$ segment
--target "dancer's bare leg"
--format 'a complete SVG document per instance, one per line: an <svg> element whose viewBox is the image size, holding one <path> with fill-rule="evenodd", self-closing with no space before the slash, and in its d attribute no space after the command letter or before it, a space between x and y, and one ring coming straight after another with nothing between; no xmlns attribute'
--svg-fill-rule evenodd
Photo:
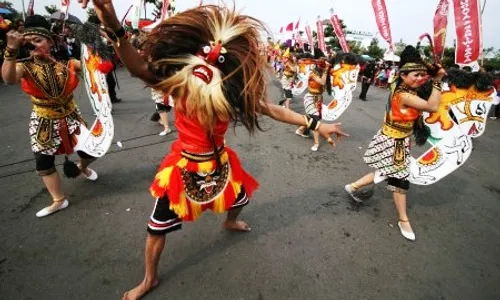
<svg viewBox="0 0 500 300"><path fill-rule="evenodd" d="M98 159L94 158L81 158L78 164L79 169L87 176L90 176L92 173L87 167L93 162Z"/></svg>
<svg viewBox="0 0 500 300"><path fill-rule="evenodd" d="M290 100L292 99L286 99L284 103L285 108L290 109Z"/></svg>
<svg viewBox="0 0 500 300"><path fill-rule="evenodd" d="M164 127L165 130L167 130L169 129L168 120L168 113L166 111L163 111L159 112L161 122L160 120L160 122Z"/></svg>
<svg viewBox="0 0 500 300"><path fill-rule="evenodd" d="M251 229L247 223L241 220L237 220L237 218L241 212L242 211L242 207L228 211L226 220L223 225L227 230L244 232L248 232L252 230Z"/></svg>
<svg viewBox="0 0 500 300"><path fill-rule="evenodd" d="M401 226L405 230L411 232L413 232L412 228L409 221L407 214L406 205L406 194L399 193L397 192L393 192L393 198L395 205L399 218Z"/></svg>
<svg viewBox="0 0 500 300"><path fill-rule="evenodd" d="M375 172L372 172L367 174L351 184L351 185L354 189L358 189L370 184L374 183Z"/></svg>
<svg viewBox="0 0 500 300"><path fill-rule="evenodd" d="M57 171L49 175L42 176L42 179L47 189L52 197L53 201L52 205L48 207L50 211L54 211L58 208L63 204L62 199L63 201L65 197L62 188L62 183L58 172Z"/></svg>
<svg viewBox="0 0 500 300"><path fill-rule="evenodd" d="M146 241L145 252L145 276L143 280L139 285L132 289L126 292L123 296L122 300L134 300L139 299L151 290L155 288L158 284L157 268L160 257L165 245L166 238L165 235L153 235L148 233Z"/></svg>

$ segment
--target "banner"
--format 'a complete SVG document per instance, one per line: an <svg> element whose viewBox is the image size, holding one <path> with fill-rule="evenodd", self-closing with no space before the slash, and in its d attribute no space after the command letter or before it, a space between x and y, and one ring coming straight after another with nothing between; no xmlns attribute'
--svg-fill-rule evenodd
<svg viewBox="0 0 500 300"><path fill-rule="evenodd" d="M169 0L163 0L163 3L161 11L161 15L160 20L163 21L168 17Z"/></svg>
<svg viewBox="0 0 500 300"><path fill-rule="evenodd" d="M28 4L27 11L27 16L30 16L34 15L34 0L30 0Z"/></svg>
<svg viewBox="0 0 500 300"><path fill-rule="evenodd" d="M325 39L324 35L323 24L322 20L318 20L316 24L317 26L317 33L318 47L326 56L327 51L326 50L326 46Z"/></svg>
<svg viewBox="0 0 500 300"><path fill-rule="evenodd" d="M144 0L134 0L133 2L133 6L130 19L132 28L135 29L139 29L139 24L141 13L142 8L144 5Z"/></svg>
<svg viewBox="0 0 500 300"><path fill-rule="evenodd" d="M434 55L437 57L442 58L444 52L447 29L448 19L449 5L448 0L440 0L440 1L436 10L433 22L434 22L434 35L433 39L434 49Z"/></svg>
<svg viewBox="0 0 500 300"><path fill-rule="evenodd" d="M341 25L337 15L335 15L335 14L331 16L330 20L337 37L339 41L341 47L344 52L350 52L349 46L347 42L346 37L344 33Z"/></svg>
<svg viewBox="0 0 500 300"><path fill-rule="evenodd" d="M479 58L481 51L481 24L480 17L479 0L453 0L455 20L456 32L457 39L456 44L456 51L455 60L457 64L470 64L476 62Z"/></svg>
<svg viewBox="0 0 500 300"><path fill-rule="evenodd" d="M385 0L372 0L372 4L375 14L378 29L381 36L386 40L389 45L389 47L391 50L393 46L392 43L392 39L390 25L389 21L386 7L385 2Z"/></svg>
<svg viewBox="0 0 500 300"><path fill-rule="evenodd" d="M63 14L62 13L61 18L65 18L63 19L66 20L69 18L68 9L69 11L70 0L61 0L61 11Z"/></svg>
<svg viewBox="0 0 500 300"><path fill-rule="evenodd" d="M306 25L305 27L305 31L309 45L311 51L314 55L314 44L312 32L309 25Z"/></svg>

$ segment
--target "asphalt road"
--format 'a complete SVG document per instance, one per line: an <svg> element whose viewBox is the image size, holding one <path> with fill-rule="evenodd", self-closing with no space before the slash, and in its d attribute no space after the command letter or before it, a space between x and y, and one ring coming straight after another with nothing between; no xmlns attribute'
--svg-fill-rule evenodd
<svg viewBox="0 0 500 300"><path fill-rule="evenodd" d="M341 119L344 129L352 135L334 150L324 143L317 153L310 152L312 141L295 135L295 127L262 118L265 131L250 137L241 126L228 132L227 141L239 154L246 169L259 180L261 187L241 215L254 229L249 234L233 234L221 229L224 216L207 213L196 223L185 224L183 229L168 236L166 249L160 261L160 286L145 299L226 299L230 300L327 299L500 299L500 184L499 177L500 121L489 121L486 132L475 144L475 150L465 165L455 173L431 187L413 186L409 194L409 215L418 240L410 243L397 232L397 219L389 191L382 185L376 187L374 197L359 208L351 205L342 187L367 172L361 157L368 143L380 126L387 92L377 88L370 88L367 103L356 99ZM123 101L115 106L116 140L123 141L123 149L113 145L110 153L92 165L101 178L96 182L64 179L64 188L70 201L69 209L40 220L34 214L50 202L50 197L35 172L27 129L30 106L29 99L21 93L19 86L0 86L2 113L0 119L0 202L0 299L119 299L124 291L136 285L143 278L143 251L146 223L153 206L148 187L163 156L167 153L176 133L163 137L157 136L162 128L148 119L155 108L149 92L139 81L120 70L119 76ZM77 101L87 119L92 120L91 108L81 87L76 91ZM270 83L271 97L278 98L277 82ZM292 109L303 113L302 99L296 99Z"/></svg>

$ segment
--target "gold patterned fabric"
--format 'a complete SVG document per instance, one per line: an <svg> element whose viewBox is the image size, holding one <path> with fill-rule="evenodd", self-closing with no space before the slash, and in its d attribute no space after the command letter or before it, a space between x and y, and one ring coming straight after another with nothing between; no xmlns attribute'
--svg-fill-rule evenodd
<svg viewBox="0 0 500 300"><path fill-rule="evenodd" d="M29 130L32 151L36 153L40 153L49 155L71 153L80 127L85 124L74 100L73 91L76 87L78 83L78 78L74 66L74 62L63 62L47 61L34 57L18 63L23 67L24 75L21 81L21 86L24 92L30 95L33 109L30 119Z"/></svg>

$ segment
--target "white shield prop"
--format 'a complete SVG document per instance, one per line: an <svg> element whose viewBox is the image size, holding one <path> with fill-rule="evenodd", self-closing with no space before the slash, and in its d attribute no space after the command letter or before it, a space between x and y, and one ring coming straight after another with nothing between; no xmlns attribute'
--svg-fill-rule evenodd
<svg viewBox="0 0 500 300"><path fill-rule="evenodd" d="M360 67L356 65L338 64L334 66L331 76L333 100L327 105L323 104L322 109L322 119L328 121L333 121L339 118L347 109L352 102L353 93L356 88L358 75L360 70Z"/></svg>
<svg viewBox="0 0 500 300"><path fill-rule="evenodd" d="M82 44L82 55L81 57L82 71L88 96L96 116L96 118L89 130L83 124L80 128L80 134L77 136L78 140L74 151L82 151L94 157L102 157L109 149L112 143L114 135L114 125L111 113L112 109L112 103L108 91L108 87L106 81L106 75L98 70L98 66L102 59L94 54L88 46Z"/></svg>

